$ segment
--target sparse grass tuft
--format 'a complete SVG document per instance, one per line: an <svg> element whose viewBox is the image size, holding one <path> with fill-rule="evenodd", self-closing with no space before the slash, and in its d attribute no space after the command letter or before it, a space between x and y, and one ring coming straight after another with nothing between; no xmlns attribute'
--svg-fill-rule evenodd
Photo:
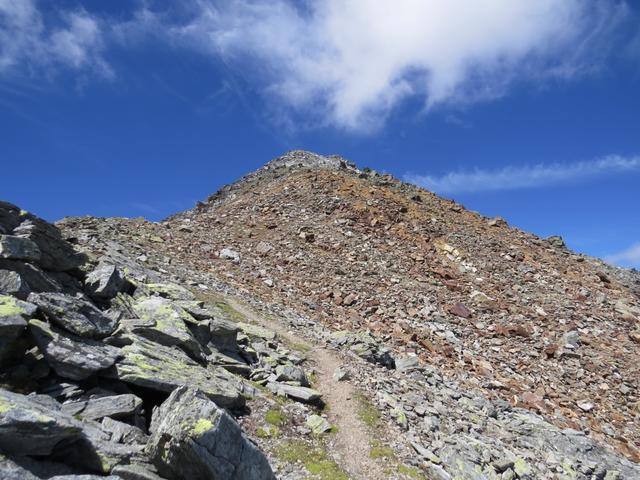
<svg viewBox="0 0 640 480"><path fill-rule="evenodd" d="M358 394L356 398L360 404L358 410L358 416L362 422L370 428L374 429L378 427L380 423L380 414L377 408L362 394Z"/></svg>
<svg viewBox="0 0 640 480"><path fill-rule="evenodd" d="M267 411L265 415L265 421L269 424L277 427L282 425L285 423L286 419L283 413L280 409L274 408Z"/></svg>
<svg viewBox="0 0 640 480"><path fill-rule="evenodd" d="M333 461L328 456L326 450L323 446L317 446L306 443L302 441L292 441L282 442L277 448L275 453L280 459L289 463L302 463L309 473L315 478L319 480L348 480L349 478L343 470Z"/></svg>

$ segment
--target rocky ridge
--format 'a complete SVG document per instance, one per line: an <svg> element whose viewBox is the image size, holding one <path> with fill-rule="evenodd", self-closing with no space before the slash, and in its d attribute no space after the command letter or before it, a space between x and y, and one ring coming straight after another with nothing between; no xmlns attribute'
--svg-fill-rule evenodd
<svg viewBox="0 0 640 480"><path fill-rule="evenodd" d="M138 219L72 218L59 223L57 254L71 256L76 264L58 272L42 264L33 245L11 237L28 214L6 203L0 208L1 242L0 281L2 324L2 402L0 410L0 472L9 478L47 478L88 473L119 478L306 478L532 478L628 479L640 477L637 454L638 410L637 383L638 275L568 251L559 238L543 240L509 227L500 219L486 219L425 191L335 158L297 151L284 155L188 211L157 224ZM18 428L25 428L16 418L29 418L33 451L12 444ZM219 445L242 445L231 454L218 455ZM327 354L341 367L327 373ZM331 393L346 388L342 398Z"/></svg>

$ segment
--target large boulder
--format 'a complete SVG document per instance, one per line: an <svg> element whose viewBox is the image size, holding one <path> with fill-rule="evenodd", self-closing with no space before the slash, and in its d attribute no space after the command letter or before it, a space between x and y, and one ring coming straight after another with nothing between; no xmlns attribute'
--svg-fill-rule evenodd
<svg viewBox="0 0 640 480"><path fill-rule="evenodd" d="M9 235L0 235L0 258L33 262L40 260L41 256L40 250L37 244L29 239L17 236Z"/></svg>
<svg viewBox="0 0 640 480"><path fill-rule="evenodd" d="M147 445L147 451L160 474L170 479L211 480L269 480L275 477L264 454L245 437L236 421L198 389L184 386L174 390L167 400L154 413L151 425L151 436Z"/></svg>
<svg viewBox="0 0 640 480"><path fill-rule="evenodd" d="M48 397L32 396L26 396L0 389L0 450L8 454L41 456L50 455L57 446L64 442L71 442L79 440L82 434L82 425L70 415L61 411L58 403Z"/></svg>
<svg viewBox="0 0 640 480"><path fill-rule="evenodd" d="M29 323L29 329L39 349L56 373L62 377L74 380L84 380L100 371L111 367L121 355L120 350L112 346L100 342L73 336L52 328L46 323L32 318Z"/></svg>
<svg viewBox="0 0 640 480"><path fill-rule="evenodd" d="M198 364L179 349L161 345L139 336L131 335L127 338L128 344L122 348L123 358L117 361L113 369L104 373L124 382L157 391L169 393L177 387L187 384L198 387L220 406L226 408L243 407L245 398L241 394L244 390L244 386L238 378L221 368L210 366L206 368Z"/></svg>
<svg viewBox="0 0 640 480"><path fill-rule="evenodd" d="M91 303L82 299L59 293L48 292L50 293L31 293L27 299L38 306L51 322L55 323L66 330L82 337L95 338L105 337L113 333L117 325L117 321L106 315Z"/></svg>
<svg viewBox="0 0 640 480"><path fill-rule="evenodd" d="M86 260L85 256L76 252L71 245L62 238L59 229L55 226L31 214L26 214L26 218L13 231L14 235L28 239L37 245L41 254L39 258L38 262L45 270L58 271L66 271L74 269L82 265Z"/></svg>
<svg viewBox="0 0 640 480"><path fill-rule="evenodd" d="M133 306L134 312L142 322L132 321L129 326L134 333L166 346L178 346L194 358L199 359L205 358L200 344L187 326L185 322L194 324L198 322L183 309L175 305L169 300L159 297L140 298Z"/></svg>
<svg viewBox="0 0 640 480"><path fill-rule="evenodd" d="M116 266L111 264L102 263L87 275L85 282L85 290L90 297L100 300L107 300L113 298L119 293L125 291L128 283Z"/></svg>

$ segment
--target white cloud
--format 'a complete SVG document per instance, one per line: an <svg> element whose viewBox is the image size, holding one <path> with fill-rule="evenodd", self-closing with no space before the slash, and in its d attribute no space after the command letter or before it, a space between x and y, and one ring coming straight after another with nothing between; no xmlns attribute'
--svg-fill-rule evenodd
<svg viewBox="0 0 640 480"><path fill-rule="evenodd" d="M112 77L114 73L102 56L105 46L103 31L98 19L83 10L57 12L58 25L54 26L43 15L33 0L0 0L0 76L13 74L48 75L54 72L57 68L64 67L85 71L89 70L102 76Z"/></svg>
<svg viewBox="0 0 640 480"><path fill-rule="evenodd" d="M629 172L640 172L640 156L626 158L615 154L596 160L565 164L541 164L525 166L511 166L496 170L488 170L476 169L472 171L465 171L451 172L441 176L406 174L405 180L441 194L453 194L541 187L566 182L579 180L606 174Z"/></svg>
<svg viewBox="0 0 640 480"><path fill-rule="evenodd" d="M628 13L625 3L603 0L587 2L579 0L397 0L390 2L375 0L308 0L302 3L285 0L263 2L252 0L230 0L223 2L197 0L194 17L167 30L174 41L222 58L256 81L270 99L300 116L350 129L374 129L406 98L420 96L427 109L444 103L476 101L501 96L514 79L541 79L549 76L571 77L594 67L593 63L606 44L604 39Z"/></svg>
<svg viewBox="0 0 640 480"><path fill-rule="evenodd" d="M605 257L605 261L614 264L631 267L640 267L640 243L636 243L627 249L617 253Z"/></svg>

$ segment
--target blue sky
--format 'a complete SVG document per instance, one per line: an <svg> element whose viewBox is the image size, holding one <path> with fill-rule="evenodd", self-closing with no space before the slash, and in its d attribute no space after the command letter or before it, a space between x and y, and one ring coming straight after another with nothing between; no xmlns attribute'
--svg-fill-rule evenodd
<svg viewBox="0 0 640 480"><path fill-rule="evenodd" d="M358 163L423 185L488 216L501 215L514 225L542 236L561 234L576 251L604 257L621 265L640 267L640 12L636 3L613 0L475 0L439 1L313 0L299 1L203 0L167 1L83 0L0 0L0 120L1 170L0 197L53 221L66 215L141 216L156 220L193 206L195 202L287 150L300 148L325 153L338 153Z"/></svg>

